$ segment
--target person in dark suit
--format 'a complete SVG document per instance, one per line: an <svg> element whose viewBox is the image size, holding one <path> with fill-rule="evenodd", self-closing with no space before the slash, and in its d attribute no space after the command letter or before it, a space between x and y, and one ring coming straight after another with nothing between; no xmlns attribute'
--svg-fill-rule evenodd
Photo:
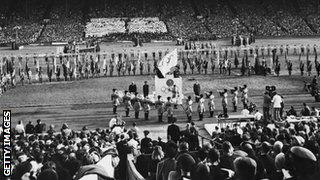
<svg viewBox="0 0 320 180"><path fill-rule="evenodd" d="M35 129L35 133L41 133L45 132L46 128L46 126L43 122L42 124L40 119L37 120L37 126L36 124L34 131Z"/></svg>
<svg viewBox="0 0 320 180"><path fill-rule="evenodd" d="M175 124L176 120L176 118L173 118L171 123L172 124L168 126L167 133L168 140L172 140L173 142L177 143L180 138L180 128Z"/></svg>
<svg viewBox="0 0 320 180"><path fill-rule="evenodd" d="M141 153L145 154L147 153L150 146L149 145L152 141L152 139L148 137L148 134L151 133L147 130L146 130L143 132L145 137L142 139L141 140Z"/></svg>
<svg viewBox="0 0 320 180"><path fill-rule="evenodd" d="M129 91L130 93L134 93L134 95L137 91L137 87L135 83L133 81L129 86Z"/></svg>
<svg viewBox="0 0 320 180"><path fill-rule="evenodd" d="M147 81L143 82L145 83L143 86L143 93L144 97L147 97L149 94L149 84L148 86Z"/></svg>
<svg viewBox="0 0 320 180"><path fill-rule="evenodd" d="M195 97L197 104L199 102L199 98L201 90L201 88L199 82L198 81L194 84L193 89L194 93L196 97L196 99Z"/></svg>
<svg viewBox="0 0 320 180"><path fill-rule="evenodd" d="M31 121L29 121L29 122L26 126L25 130L26 134L33 134L34 132L34 128L35 128Z"/></svg>

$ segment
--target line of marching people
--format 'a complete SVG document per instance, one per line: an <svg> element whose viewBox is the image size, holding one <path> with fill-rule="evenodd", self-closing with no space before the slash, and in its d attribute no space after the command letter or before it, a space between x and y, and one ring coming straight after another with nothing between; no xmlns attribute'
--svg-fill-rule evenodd
<svg viewBox="0 0 320 180"><path fill-rule="evenodd" d="M106 54L95 53L91 54L47 55L40 57L36 54L32 55L20 56L2 57L0 60L0 81L1 93L15 86L19 82L23 85L26 83L49 81L66 81L99 77L104 76L146 75L155 74L158 61L169 52L167 51L152 52L151 56L146 52L135 54L134 52L126 53L112 53L110 57ZM179 75L181 70L185 74L209 74L210 69L213 75L218 68L220 74L227 74L231 75L232 69L239 69L242 76L256 74L264 75L271 74L273 68L276 75L280 76L282 60L278 57L284 56L284 63L290 76L294 68L288 52L293 50L288 47L279 46L281 48L268 46L268 48L263 47L259 47L248 49L216 49L188 50L179 52L179 60L175 70ZM314 46L313 51L308 46L299 48L295 46L292 55L299 55L299 67L302 77L305 73L310 76L314 67L318 77L320 74L320 64L317 57L317 46ZM314 62L309 58L312 53L314 56ZM305 55L306 61L302 60Z"/></svg>
<svg viewBox="0 0 320 180"><path fill-rule="evenodd" d="M113 106L113 114L117 114L118 107L124 107L125 115L126 117L130 117L130 110L134 110L134 118L139 119L140 112L143 111L144 113L144 120L149 120L149 114L152 109L157 110L158 122L163 122L163 117L166 113L168 123L171 123L175 115L174 109L178 109L178 106L181 106L185 113L189 122L193 122L193 117L194 111L193 106L196 102L197 106L197 112L199 117L199 121L202 121L207 110L209 113L209 117L213 117L215 114L216 105L215 107L215 97L213 91L201 93L199 81L195 83L193 88L194 92L194 99L190 96L184 98L186 102L178 103L174 96L172 97L167 97L164 100L161 96L157 96L155 100L153 97L149 96L149 86L147 81L144 82L142 94L138 93L136 84L133 82L130 84L129 89L123 92L113 88L111 98ZM245 84L243 87L236 87L230 91L232 97L231 97L233 112L238 112L238 102L239 96L243 105L243 109L248 111L248 114L254 112L255 108L256 108L255 104L249 102L248 93L248 88ZM228 90L217 91L221 98L221 104L223 108L223 112L217 115L221 117L228 117ZM238 95L241 93L241 96Z"/></svg>

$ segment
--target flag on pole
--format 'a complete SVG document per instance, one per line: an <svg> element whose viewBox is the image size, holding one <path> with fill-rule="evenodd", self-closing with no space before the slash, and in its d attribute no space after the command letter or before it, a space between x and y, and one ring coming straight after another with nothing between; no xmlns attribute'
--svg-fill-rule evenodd
<svg viewBox="0 0 320 180"><path fill-rule="evenodd" d="M171 68L177 65L178 57L177 49L174 49L173 51L165 55L158 64L158 68L159 70L162 74L164 76L169 72Z"/></svg>

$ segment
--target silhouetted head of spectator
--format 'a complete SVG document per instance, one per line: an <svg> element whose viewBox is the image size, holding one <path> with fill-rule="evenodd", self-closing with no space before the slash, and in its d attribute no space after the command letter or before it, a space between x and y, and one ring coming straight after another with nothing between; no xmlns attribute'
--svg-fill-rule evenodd
<svg viewBox="0 0 320 180"><path fill-rule="evenodd" d="M291 164L293 169L292 168L292 173L296 176L298 176L302 178L312 177L315 173L317 168L317 160L315 155L309 150L303 147L297 146L295 146L290 149L290 151L289 156Z"/></svg>
<svg viewBox="0 0 320 180"><path fill-rule="evenodd" d="M39 173L41 174L39 174L37 179L40 180L58 180L59 178L58 179L58 174L52 169L48 169L46 170L45 170L41 172Z"/></svg>
<svg viewBox="0 0 320 180"><path fill-rule="evenodd" d="M255 178L257 167L257 166L256 162L252 159L248 157L238 157L238 158L234 160L233 165L234 163L235 172L235 176L236 176L238 180L254 180Z"/></svg>
<svg viewBox="0 0 320 180"><path fill-rule="evenodd" d="M220 152L216 149L211 149L208 153L208 158L209 162L213 163L211 164L219 163L220 161Z"/></svg>
<svg viewBox="0 0 320 180"><path fill-rule="evenodd" d="M265 154L269 152L271 149L271 144L269 142L265 141L261 144L261 152Z"/></svg>
<svg viewBox="0 0 320 180"><path fill-rule="evenodd" d="M30 172L32 168L32 166L29 161L24 161L26 162L23 162L19 164L15 167L15 169L12 173L12 179L24 179L21 177L28 177L30 176Z"/></svg>
<svg viewBox="0 0 320 180"><path fill-rule="evenodd" d="M183 153L188 152L189 148L189 144L186 142L181 142L179 145L179 152Z"/></svg>
<svg viewBox="0 0 320 180"><path fill-rule="evenodd" d="M208 156L208 152L205 148L201 148L197 153L197 155L200 161L204 161L207 157Z"/></svg>
<svg viewBox="0 0 320 180"><path fill-rule="evenodd" d="M276 141L273 146L273 151L277 154L281 153L282 152L283 144L281 141Z"/></svg>
<svg viewBox="0 0 320 180"><path fill-rule="evenodd" d="M225 141L222 146L223 151L225 154L232 155L234 150L233 146L232 145L229 141Z"/></svg>
<svg viewBox="0 0 320 180"><path fill-rule="evenodd" d="M280 170L285 168L285 163L286 165L285 158L285 154L283 153L278 153L280 154L276 155L275 160L275 166L277 170Z"/></svg>
<svg viewBox="0 0 320 180"><path fill-rule="evenodd" d="M184 175L192 171L193 168L195 164L195 162L194 158L190 155L186 153L179 155L179 157L177 159L177 168L178 172L180 170L182 175Z"/></svg>
<svg viewBox="0 0 320 180"><path fill-rule="evenodd" d="M166 142L166 154L168 158L175 158L178 152L178 148L177 144L171 141L170 140L167 144Z"/></svg>
<svg viewBox="0 0 320 180"><path fill-rule="evenodd" d="M146 130L144 131L143 132L145 137L147 137L149 135L150 131Z"/></svg>

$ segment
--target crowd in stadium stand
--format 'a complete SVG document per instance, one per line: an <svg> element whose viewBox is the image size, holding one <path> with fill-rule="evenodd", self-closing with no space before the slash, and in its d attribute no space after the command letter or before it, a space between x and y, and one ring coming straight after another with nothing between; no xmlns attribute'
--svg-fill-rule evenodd
<svg viewBox="0 0 320 180"><path fill-rule="evenodd" d="M164 23L165 22L160 21L159 18L155 17L156 18L131 18L130 22L128 22L128 32L131 33L147 33L145 32L152 33L166 33L167 31L166 27Z"/></svg>
<svg viewBox="0 0 320 180"><path fill-rule="evenodd" d="M166 28L171 35L161 34L156 34L151 38L160 39L172 39L176 38L199 39L211 39L214 37L230 37L236 34L241 35L253 34L257 36L295 36L318 35L320 31L319 26L319 3L315 0L305 2L305 0L287 1L277 1L273 0L260 2L258 1L235 1L231 0L227 1L210 1L206 0L198 1L165 1L159 2L145 1L141 4L134 1L134 0L123 3L120 1L111 1L100 3L88 3L84 2L78 3L72 0L65 3L61 1L57 1L53 3L37 3L37 0L30 0L30 5L26 11L19 12L18 8L24 8L24 5L19 5L16 10L12 6L5 3L1 13L2 17L7 17L1 19L0 40L1 43L7 43L15 40L15 30L13 29L16 24L22 28L18 31L20 43L26 43L60 41L80 41L84 36L84 29L85 25L92 18L142 18L141 21L133 20L140 24L144 24L146 19L143 18L160 18L159 23L148 24L140 30L136 29L129 29L129 33L138 31L143 37L142 31L147 31L151 33L158 32L151 29L161 28L160 32L164 32ZM130 35L124 33L112 34L112 37L116 36L117 41ZM49 19L48 25L43 26L43 19ZM115 26L123 26L123 22L119 22L120 24ZM6 9L13 10L10 14ZM130 28L134 27L129 23Z"/></svg>
<svg viewBox="0 0 320 180"><path fill-rule="evenodd" d="M106 127L93 130L83 127L81 131L75 131L69 128L67 124L63 124L60 131L56 132L53 124L48 127L39 119L36 123L30 121L25 126L21 120L13 129L12 151L13 167L12 179L63 180L79 179L85 168L79 168L98 163L106 154L112 155L112 164L115 168L115 179L125 179L134 176L136 172L130 172L126 154L131 154L136 169L144 178L155 179L173 179L212 180L236 179L243 180L253 180L268 179L272 180L293 179L307 179L314 180L319 179L320 122L302 122L277 124L272 123L267 125L260 121L240 126L236 124L223 128L216 128L211 137L204 143L199 143L198 130L193 122L186 124L186 128L181 128L175 124L177 118L173 119L167 130L168 141L164 141L160 138L156 139L149 138L150 131L143 131L144 137L138 137L142 132L135 122L132 126L126 125L119 116L114 116ZM99 171L95 172L103 177L104 173ZM4 135L1 125L0 130L0 136ZM309 109L310 113L315 113ZM93 167L89 166L93 172Z"/></svg>

